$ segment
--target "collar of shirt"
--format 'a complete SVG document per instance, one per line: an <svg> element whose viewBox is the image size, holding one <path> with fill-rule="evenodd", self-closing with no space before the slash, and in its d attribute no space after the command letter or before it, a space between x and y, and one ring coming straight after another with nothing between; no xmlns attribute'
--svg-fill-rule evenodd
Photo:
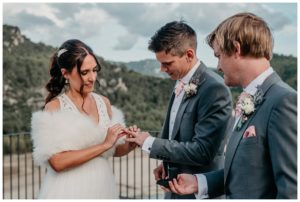
<svg viewBox="0 0 300 202"><path fill-rule="evenodd" d="M181 79L180 80L181 81L185 84L189 83L190 80L195 72L199 66L200 65L200 61L199 59L196 63L188 73ZM179 83L179 79L178 81L177 79L175 86Z"/></svg>
<svg viewBox="0 0 300 202"><path fill-rule="evenodd" d="M250 95L254 95L257 89L257 86L261 85L265 80L267 77L271 75L274 71L272 67L270 67L258 76L252 81L250 83L245 89L244 87L244 91L250 94Z"/></svg>

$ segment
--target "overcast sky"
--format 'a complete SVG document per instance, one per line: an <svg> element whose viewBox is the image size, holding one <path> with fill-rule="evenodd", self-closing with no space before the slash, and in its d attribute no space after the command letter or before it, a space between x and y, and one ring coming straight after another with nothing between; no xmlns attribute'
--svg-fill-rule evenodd
<svg viewBox="0 0 300 202"><path fill-rule="evenodd" d="M3 23L20 27L22 33L34 42L40 42L57 47L66 40L72 38L78 38L91 46L95 53L107 60L120 61L136 61L148 58L155 59L155 55L147 49L148 42L151 36L162 26L168 22L183 19L196 30L198 38L198 45L197 56L209 66L216 66L217 61L213 56L213 51L205 44L205 37L224 19L238 12L252 12L264 18L270 26L273 32L275 44L273 52L281 54L297 56L297 3L87 3L83 4L75 3L3 3Z"/></svg>

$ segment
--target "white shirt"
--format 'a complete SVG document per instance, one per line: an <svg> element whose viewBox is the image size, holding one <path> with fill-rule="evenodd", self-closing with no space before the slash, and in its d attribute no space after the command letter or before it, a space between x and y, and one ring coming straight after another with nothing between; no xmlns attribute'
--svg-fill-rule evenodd
<svg viewBox="0 0 300 202"><path fill-rule="evenodd" d="M267 70L262 73L252 81L250 83L244 90L245 92L251 94L249 95L254 95L256 92L259 85L263 84L263 83L267 77L269 77L274 71L272 67L269 67ZM197 179L198 183L198 192L199 193L195 194L196 199L199 199L208 198L208 189L207 180L204 174L196 174ZM234 129L240 117L237 117L233 128Z"/></svg>
<svg viewBox="0 0 300 202"><path fill-rule="evenodd" d="M182 90L179 95L174 98L170 113L169 128L169 139L171 139L172 134L175 121L178 110L183 98L184 94L184 90ZM184 84L188 84L190 80L200 64L200 60L198 60L194 66L192 68L181 80ZM142 147L142 150L149 154L151 150L152 145L155 139L154 137L150 136L145 139L145 140ZM178 79L175 85L176 86L179 82ZM175 91L175 86L174 88Z"/></svg>

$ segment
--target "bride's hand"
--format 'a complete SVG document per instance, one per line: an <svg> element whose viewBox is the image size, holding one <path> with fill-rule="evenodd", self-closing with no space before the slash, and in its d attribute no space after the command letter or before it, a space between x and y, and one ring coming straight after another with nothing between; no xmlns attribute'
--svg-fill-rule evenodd
<svg viewBox="0 0 300 202"><path fill-rule="evenodd" d="M139 145L134 142L128 142L126 141L125 143L127 146L129 150L132 150L134 149ZM139 132L142 130L135 125L132 126L129 126L127 129L128 131L133 132ZM132 137L128 132L126 135L127 139L128 138Z"/></svg>
<svg viewBox="0 0 300 202"><path fill-rule="evenodd" d="M140 128L139 128L135 125L131 126L130 125L127 129L132 132L139 132L141 131ZM129 149L131 150L137 147L139 145L134 142L127 142L127 140L125 144L128 144ZM127 134L127 138L133 137L129 134Z"/></svg>
<svg viewBox="0 0 300 202"><path fill-rule="evenodd" d="M120 124L116 124L108 128L107 135L104 142L106 144L110 147L112 147L116 142L119 138L127 134L122 130L126 129Z"/></svg>
<svg viewBox="0 0 300 202"><path fill-rule="evenodd" d="M140 128L139 128L135 125L131 126L129 126L128 129L129 131L134 132L140 132L141 131Z"/></svg>

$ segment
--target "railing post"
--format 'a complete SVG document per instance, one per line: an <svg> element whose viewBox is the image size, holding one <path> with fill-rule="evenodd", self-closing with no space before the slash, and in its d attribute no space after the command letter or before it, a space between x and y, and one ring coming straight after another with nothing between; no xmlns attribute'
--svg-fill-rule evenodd
<svg viewBox="0 0 300 202"><path fill-rule="evenodd" d="M12 188L12 136L9 137L10 147L10 199L13 199Z"/></svg>
<svg viewBox="0 0 300 202"><path fill-rule="evenodd" d="M6 147L3 157L3 199L11 198L10 199L16 198L35 199L37 191L39 191L43 180L44 168L35 166L32 156L30 153L31 145L30 133L17 133L15 134L4 134L6 141ZM158 193L157 186L151 184L152 174L151 169L155 162L150 159L148 155L144 154L142 150L138 151L135 148L132 153L125 157L120 157L119 161L112 157L112 167L114 174L118 174L116 168L119 169L119 187L120 189L119 194L120 198L137 198L144 199L142 198L154 199L156 194L156 198L158 198ZM151 193L152 192L151 188L156 186L156 193ZM140 189L141 193L139 195L136 191ZM137 163L137 159L141 161L140 163ZM129 164L129 160L134 162ZM25 194L23 196L23 190L25 190ZM124 164L122 158L126 161ZM131 177L131 173L133 173L133 177ZM148 166L146 165L148 160ZM133 192L131 191L133 186ZM23 143L25 144L23 148ZM146 186L148 186L148 191ZM126 189L123 187L126 186Z"/></svg>
<svg viewBox="0 0 300 202"><path fill-rule="evenodd" d="M121 166L122 162L122 158L120 156L119 161L119 171L120 175L119 188L119 195L121 199L122 197L122 185L121 187L122 183L122 164Z"/></svg>
<svg viewBox="0 0 300 202"><path fill-rule="evenodd" d="M136 149L134 149L134 157L133 161L134 165L133 167L134 173L134 183L133 188L134 194L133 198L136 199Z"/></svg>
<svg viewBox="0 0 300 202"><path fill-rule="evenodd" d="M128 155L126 155L126 197L128 198L129 197L128 192L129 185L128 182L129 172L128 159Z"/></svg>
<svg viewBox="0 0 300 202"><path fill-rule="evenodd" d="M25 199L27 199L27 140L25 140ZM25 139L25 134L24 137Z"/></svg>
<svg viewBox="0 0 300 202"><path fill-rule="evenodd" d="M141 199L143 199L143 154L142 150L140 150L141 158Z"/></svg>
<svg viewBox="0 0 300 202"><path fill-rule="evenodd" d="M17 179L18 195L18 199L20 199L20 137L18 134L17 139L17 173L18 179Z"/></svg>
<svg viewBox="0 0 300 202"><path fill-rule="evenodd" d="M156 183L156 199L158 199L158 185ZM158 167L158 160L156 158L156 167Z"/></svg>
<svg viewBox="0 0 300 202"><path fill-rule="evenodd" d="M151 176L150 178L151 173L150 168L151 170L150 165L150 157L148 157L148 198L151 199L151 189L150 191L151 187L150 180Z"/></svg>
<svg viewBox="0 0 300 202"><path fill-rule="evenodd" d="M34 162L32 157L32 199L36 198L34 196L34 174L35 176L34 167Z"/></svg>
<svg viewBox="0 0 300 202"><path fill-rule="evenodd" d="M4 147L2 147L3 154L2 163L3 167L2 171L3 181L2 187L3 193L3 200L5 197L5 177L4 168L5 160L4 151ZM4 141L4 137L3 135L3 139Z"/></svg>
<svg viewBox="0 0 300 202"><path fill-rule="evenodd" d="M39 175L39 190L41 187L41 169L40 165L38 169L39 173L38 172Z"/></svg>

